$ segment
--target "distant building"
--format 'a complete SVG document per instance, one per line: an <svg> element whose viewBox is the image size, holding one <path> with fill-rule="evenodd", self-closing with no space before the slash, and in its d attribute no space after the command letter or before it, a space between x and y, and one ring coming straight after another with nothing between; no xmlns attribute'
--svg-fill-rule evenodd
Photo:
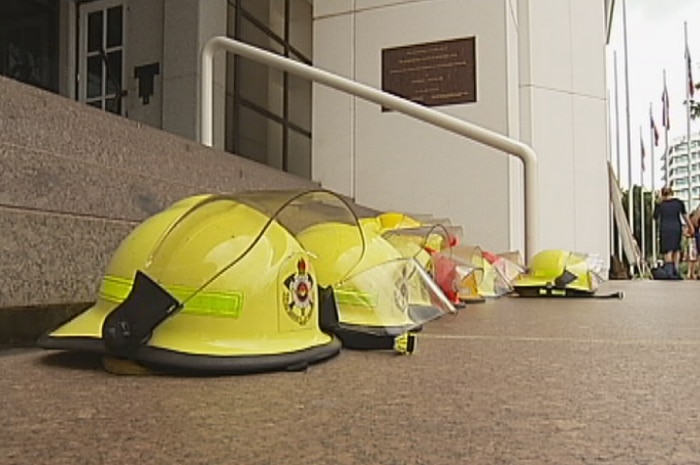
<svg viewBox="0 0 700 465"><path fill-rule="evenodd" d="M690 155L690 167L689 169L688 146L685 136L677 137L670 142L668 152L668 165L664 174L664 179L667 185L672 187L676 196L685 202L689 212L700 205L700 133L691 134Z"/></svg>

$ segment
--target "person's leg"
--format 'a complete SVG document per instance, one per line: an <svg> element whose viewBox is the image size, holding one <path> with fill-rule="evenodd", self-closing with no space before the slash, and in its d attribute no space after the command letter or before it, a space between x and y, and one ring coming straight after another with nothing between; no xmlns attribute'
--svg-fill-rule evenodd
<svg viewBox="0 0 700 465"><path fill-rule="evenodd" d="M674 264L674 258L673 251L667 251L663 253L664 261L663 267L666 273L667 279L673 279L675 276L675 272L676 268Z"/></svg>
<svg viewBox="0 0 700 465"><path fill-rule="evenodd" d="M674 251L680 246L680 235L676 228L670 227L662 227L660 230L660 251L663 256L665 263L674 263Z"/></svg>
<svg viewBox="0 0 700 465"><path fill-rule="evenodd" d="M664 272L665 279L675 279L676 275L676 267L674 264L674 251L676 239L675 229L671 228L662 228L660 230L660 252L663 257L663 263L662 268Z"/></svg>
<svg viewBox="0 0 700 465"><path fill-rule="evenodd" d="M694 238L695 248L695 258L696 258L694 266L694 274L695 278L693 279L700 279L700 277L698 274L698 269L700 266L700 234L696 232L695 237L690 239L693 240Z"/></svg>
<svg viewBox="0 0 700 465"><path fill-rule="evenodd" d="M663 272L664 279L675 279L675 271L674 260L672 251L663 252L663 265L661 265Z"/></svg>
<svg viewBox="0 0 700 465"><path fill-rule="evenodd" d="M673 256L674 272L676 277L680 279L682 279L681 275L680 274L680 269L679 264L680 266L681 250L677 250L673 252Z"/></svg>
<svg viewBox="0 0 700 465"><path fill-rule="evenodd" d="M695 279L695 262L696 258L695 253L695 244L693 238L687 238L685 241L685 259L687 264L687 268L686 279Z"/></svg>
<svg viewBox="0 0 700 465"><path fill-rule="evenodd" d="M690 279L695 279L697 276L697 272L696 272L698 264L698 250L695 246L695 237L688 237L688 245L690 249L688 252L690 256L690 263L688 263L688 267L690 270L689 274L691 275Z"/></svg>
<svg viewBox="0 0 700 465"><path fill-rule="evenodd" d="M672 237L673 237L672 242L673 244L671 248L673 251L673 260L675 271L675 277L678 279L682 279L680 271L680 264L683 248L682 249L683 241L683 234L682 229L679 224L679 227L674 229Z"/></svg>

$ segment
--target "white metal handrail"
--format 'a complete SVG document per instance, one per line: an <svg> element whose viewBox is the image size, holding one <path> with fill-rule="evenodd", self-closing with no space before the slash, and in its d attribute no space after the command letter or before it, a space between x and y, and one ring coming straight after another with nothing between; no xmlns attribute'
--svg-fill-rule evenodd
<svg viewBox="0 0 700 465"><path fill-rule="evenodd" d="M218 36L208 40L201 53L200 112L200 139L202 144L211 146L213 138L213 60L215 52L222 49L266 65L310 80L375 103L454 133L458 134L517 157L523 161L524 169L524 181L525 259L529 259L538 249L539 208L538 187L538 171L536 154L529 146L519 141L408 100L329 72L223 36Z"/></svg>

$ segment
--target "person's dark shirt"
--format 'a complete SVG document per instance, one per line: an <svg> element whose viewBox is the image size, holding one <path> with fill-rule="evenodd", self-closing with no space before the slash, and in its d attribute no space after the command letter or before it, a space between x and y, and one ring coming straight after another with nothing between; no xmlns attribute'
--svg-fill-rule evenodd
<svg viewBox="0 0 700 465"><path fill-rule="evenodd" d="M685 215L686 211L684 203L678 199L674 198L666 199L657 204L654 211L654 217L659 221L662 228L671 228L675 227L680 228L682 227L681 219L681 215Z"/></svg>

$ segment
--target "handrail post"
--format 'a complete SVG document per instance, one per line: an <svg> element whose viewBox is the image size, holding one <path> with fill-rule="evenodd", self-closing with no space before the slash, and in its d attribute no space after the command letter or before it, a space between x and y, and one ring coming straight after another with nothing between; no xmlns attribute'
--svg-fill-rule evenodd
<svg viewBox="0 0 700 465"><path fill-rule="evenodd" d="M458 134L521 159L524 165L525 248L524 254L526 261L538 250L539 224L538 166L535 152L526 144L498 133L402 98L329 72L223 36L218 36L210 39L205 45L201 54L200 111L200 142L211 147L213 138L212 118L213 108L213 56L217 50L222 49L269 66L327 86L383 106L454 133Z"/></svg>
<svg viewBox="0 0 700 465"><path fill-rule="evenodd" d="M203 49L201 58L200 95L200 131L199 135L201 144L212 147L213 143L213 57L216 50L217 43L213 39L218 39L215 37L208 42Z"/></svg>

